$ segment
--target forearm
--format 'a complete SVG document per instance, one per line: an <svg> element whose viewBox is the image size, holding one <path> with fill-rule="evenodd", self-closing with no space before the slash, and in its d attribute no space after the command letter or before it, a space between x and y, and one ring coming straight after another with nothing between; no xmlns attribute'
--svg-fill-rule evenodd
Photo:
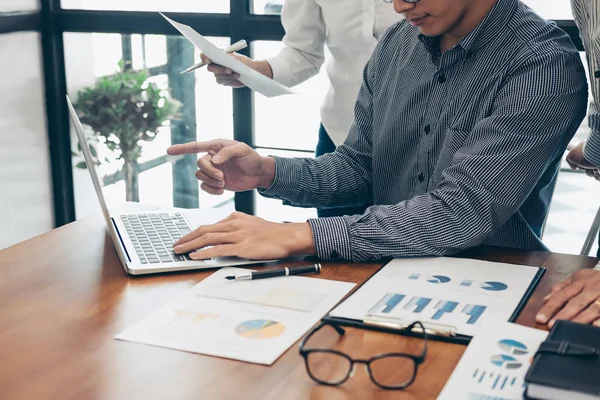
<svg viewBox="0 0 600 400"><path fill-rule="evenodd" d="M293 159L272 157L275 170L273 182L267 189L263 185L259 191L262 196L283 200L284 204L299 207L317 207L322 208L361 205L371 200L370 171L366 170L342 152L338 151L315 159Z"/></svg>

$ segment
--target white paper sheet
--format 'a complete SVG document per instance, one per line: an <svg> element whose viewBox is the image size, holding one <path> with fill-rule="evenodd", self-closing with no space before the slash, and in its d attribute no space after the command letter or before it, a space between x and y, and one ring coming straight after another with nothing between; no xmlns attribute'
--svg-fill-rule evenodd
<svg viewBox="0 0 600 400"><path fill-rule="evenodd" d="M486 325L471 342L437 400L522 400L525 387L524 378L536 351L547 336L547 332L497 320L489 320Z"/></svg>
<svg viewBox="0 0 600 400"><path fill-rule="evenodd" d="M397 259L390 262L364 285L345 301L331 312L331 316L359 320L363 320L370 315L379 318L402 320L409 323L417 320L435 325L455 327L458 334L473 336L490 317L508 321L521 301L537 272L538 268L467 259L439 257L435 258Z"/></svg>
<svg viewBox="0 0 600 400"><path fill-rule="evenodd" d="M249 271L238 268L223 268L201 282L180 297L124 331L116 335L115 339L140 343L261 364L270 365L300 338L356 285L351 283L296 276L264 279L252 281L227 281L223 277Z"/></svg>
<svg viewBox="0 0 600 400"><path fill-rule="evenodd" d="M231 69L240 75L239 81L251 89L256 91L269 98L289 94L296 94L293 90L269 78L240 62L217 47L189 26L179 23L167 17L162 13L160 14L213 62Z"/></svg>

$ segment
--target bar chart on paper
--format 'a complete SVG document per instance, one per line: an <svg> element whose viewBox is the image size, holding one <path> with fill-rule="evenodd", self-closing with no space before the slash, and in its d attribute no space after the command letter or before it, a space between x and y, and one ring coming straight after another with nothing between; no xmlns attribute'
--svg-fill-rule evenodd
<svg viewBox="0 0 600 400"><path fill-rule="evenodd" d="M474 336L489 317L508 321L515 315L527 294L532 282L539 273L540 268L486 262L477 260L442 258L401 259L392 260L343 303L330 312L329 316L362 321L366 320L403 323L409 323L417 320L453 330L461 335Z"/></svg>
<svg viewBox="0 0 600 400"><path fill-rule="evenodd" d="M430 297L418 296L410 296L405 294L395 293L387 293L374 305L369 309L368 314L373 315L382 315L388 317L396 317L412 321L418 319L423 321L428 320L443 324L452 324L461 323L471 325L475 325L484 314L487 308L485 305L463 303L449 300L435 299Z"/></svg>

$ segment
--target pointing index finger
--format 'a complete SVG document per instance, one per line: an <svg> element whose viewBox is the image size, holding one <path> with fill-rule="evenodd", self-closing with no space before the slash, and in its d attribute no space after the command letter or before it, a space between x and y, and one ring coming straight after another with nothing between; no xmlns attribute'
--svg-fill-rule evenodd
<svg viewBox="0 0 600 400"><path fill-rule="evenodd" d="M222 148L236 143L235 141L223 139L218 139L209 141L201 142L191 142L183 144L179 144L171 146L167 149L167 154L172 155L192 154L208 152L212 150L218 151Z"/></svg>

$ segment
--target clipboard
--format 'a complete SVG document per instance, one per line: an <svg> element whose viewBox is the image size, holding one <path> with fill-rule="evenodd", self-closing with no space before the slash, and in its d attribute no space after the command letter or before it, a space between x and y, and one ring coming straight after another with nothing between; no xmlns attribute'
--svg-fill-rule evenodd
<svg viewBox="0 0 600 400"><path fill-rule="evenodd" d="M338 325L383 332L403 335L413 337L423 337L423 333L415 331L408 331L404 328L417 320L421 321L427 330L428 338L444 342L468 345L473 336L459 333L452 326L425 322L417 318L410 320L403 320L391 318L387 322L385 318L374 318L369 313L365 319L354 319L330 315L335 309L322 318L322 321ZM534 268L536 271L520 300L508 320L508 322L514 322L518 317L528 302L547 270L542 267L527 266L517 265L521 267ZM346 302L385 269L393 260L389 260L374 274L367 280L353 291L349 296L338 305L338 307Z"/></svg>

